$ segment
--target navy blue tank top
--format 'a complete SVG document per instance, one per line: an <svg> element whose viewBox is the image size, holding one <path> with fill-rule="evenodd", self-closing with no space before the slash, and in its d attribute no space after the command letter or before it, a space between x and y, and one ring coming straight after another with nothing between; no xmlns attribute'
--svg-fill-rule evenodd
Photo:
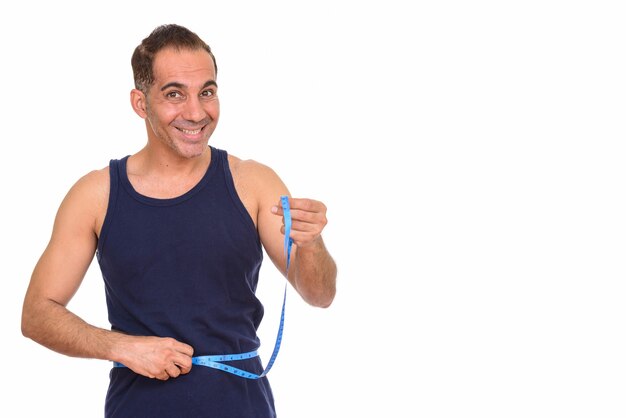
<svg viewBox="0 0 626 418"><path fill-rule="evenodd" d="M172 199L157 199L142 195L135 190L128 179L126 166L128 157L110 161L110 194L107 212L98 242L97 257L104 279L109 320L113 330L133 335L171 337L194 347L194 356L244 353L259 348L258 328L263 316L263 306L255 295L263 254L259 237L253 221L236 192L225 151L211 147L211 161L203 178L187 193ZM206 367L194 366L189 374L165 381L143 377L126 368L113 368L110 373L110 382L105 404L105 417L174 417L267 418L276 416L271 389L266 377L254 381ZM251 359L237 361L235 366L258 374L263 371L260 357Z"/></svg>

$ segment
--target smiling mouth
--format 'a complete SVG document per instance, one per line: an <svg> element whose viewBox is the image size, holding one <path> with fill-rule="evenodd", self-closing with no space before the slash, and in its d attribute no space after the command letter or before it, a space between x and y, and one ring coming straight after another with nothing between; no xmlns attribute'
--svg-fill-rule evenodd
<svg viewBox="0 0 626 418"><path fill-rule="evenodd" d="M178 130L187 135L195 135L201 132L202 129L191 130L179 128L177 128Z"/></svg>

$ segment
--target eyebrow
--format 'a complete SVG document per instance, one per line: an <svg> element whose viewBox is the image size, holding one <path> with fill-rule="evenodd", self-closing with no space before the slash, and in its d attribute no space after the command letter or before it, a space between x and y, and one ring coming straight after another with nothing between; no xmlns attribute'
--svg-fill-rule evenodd
<svg viewBox="0 0 626 418"><path fill-rule="evenodd" d="M181 83L177 82L170 82L162 87L159 91L163 91L171 87L183 89L187 87L187 86ZM214 86L217 87L217 83L213 80L208 81L203 84L202 89L206 88L210 86Z"/></svg>

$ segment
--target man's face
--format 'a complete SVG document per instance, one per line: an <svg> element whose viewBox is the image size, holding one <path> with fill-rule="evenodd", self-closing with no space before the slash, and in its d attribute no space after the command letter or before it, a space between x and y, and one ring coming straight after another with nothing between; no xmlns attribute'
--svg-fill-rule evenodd
<svg viewBox="0 0 626 418"><path fill-rule="evenodd" d="M217 125L220 109L217 93L216 72L211 56L204 50L178 50L167 48L157 53L153 62L154 82L149 88L146 101L148 135L152 143L166 145L180 156L190 158L200 155L206 150L209 139Z"/></svg>

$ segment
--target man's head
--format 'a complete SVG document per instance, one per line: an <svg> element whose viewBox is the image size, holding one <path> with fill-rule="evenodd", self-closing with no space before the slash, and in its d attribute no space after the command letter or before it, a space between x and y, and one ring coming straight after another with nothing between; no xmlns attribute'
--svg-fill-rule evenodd
<svg viewBox="0 0 626 418"><path fill-rule="evenodd" d="M132 62L136 88L131 91L131 104L134 110L145 121L150 146L168 152L172 152L181 157L188 158L204 155L208 141L218 122L220 110L217 88L215 59L208 46L194 33L185 28L175 25L164 25L156 28L136 49L133 55Z"/></svg>
<svg viewBox="0 0 626 418"><path fill-rule="evenodd" d="M154 81L154 57L161 50L169 47L178 50L194 50L203 49L211 56L217 75L217 67L215 58L209 46L195 33L184 27L174 24L165 24L158 27L136 47L131 59L135 85L136 88L146 94L150 86Z"/></svg>

